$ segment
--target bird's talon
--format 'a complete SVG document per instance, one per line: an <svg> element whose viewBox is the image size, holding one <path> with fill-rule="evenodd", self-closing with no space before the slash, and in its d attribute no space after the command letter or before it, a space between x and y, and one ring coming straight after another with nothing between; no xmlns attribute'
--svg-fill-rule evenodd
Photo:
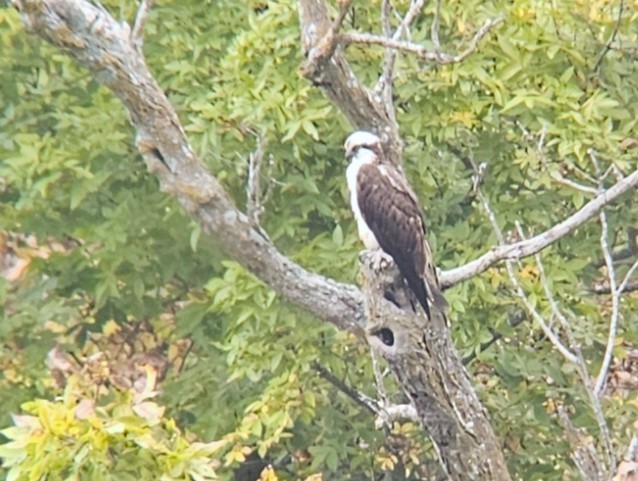
<svg viewBox="0 0 638 481"><path fill-rule="evenodd" d="M370 263L373 270L378 271L385 269L393 263L393 258L382 250L374 250L372 254Z"/></svg>

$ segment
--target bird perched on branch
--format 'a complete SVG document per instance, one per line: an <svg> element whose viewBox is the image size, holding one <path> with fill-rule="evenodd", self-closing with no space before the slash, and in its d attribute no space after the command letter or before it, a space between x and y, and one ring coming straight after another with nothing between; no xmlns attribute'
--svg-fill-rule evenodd
<svg viewBox="0 0 638 481"><path fill-rule="evenodd" d="M350 162L346 174L351 206L357 223L359 236L366 249L374 251L380 250L391 257L429 319L431 314L430 308L433 303L441 310L446 304L440 290L433 263L431 251L425 237L426 233L423 213L415 195L400 171L385 158L380 138L372 133L364 131L356 131L349 136L344 145L347 158Z"/></svg>

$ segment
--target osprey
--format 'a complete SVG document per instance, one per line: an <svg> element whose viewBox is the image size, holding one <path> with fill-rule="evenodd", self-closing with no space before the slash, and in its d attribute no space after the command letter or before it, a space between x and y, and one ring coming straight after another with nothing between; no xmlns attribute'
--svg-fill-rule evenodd
<svg viewBox="0 0 638 481"><path fill-rule="evenodd" d="M385 159L380 138L370 132L356 131L349 136L344 145L347 158L350 162L346 174L351 206L357 224L359 236L367 249L374 251L381 250L391 256L409 287L413 291L427 316L430 317L430 305L434 302L440 307L445 305L445 300L440 292L429 246L425 238L426 232L423 213L418 203L416 196L399 170Z"/></svg>

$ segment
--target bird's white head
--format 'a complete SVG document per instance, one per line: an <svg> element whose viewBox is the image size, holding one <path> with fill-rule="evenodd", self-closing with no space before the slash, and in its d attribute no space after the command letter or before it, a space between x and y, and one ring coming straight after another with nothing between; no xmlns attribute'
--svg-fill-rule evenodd
<svg viewBox="0 0 638 481"><path fill-rule="evenodd" d="M347 159L350 160L359 148L366 148L375 152L379 152L381 149L381 139L375 134L365 131L356 131L349 135L344 144L344 147Z"/></svg>

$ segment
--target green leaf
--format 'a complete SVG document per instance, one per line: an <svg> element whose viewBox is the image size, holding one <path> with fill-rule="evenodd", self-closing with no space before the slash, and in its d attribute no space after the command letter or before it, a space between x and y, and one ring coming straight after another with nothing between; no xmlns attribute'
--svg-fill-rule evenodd
<svg viewBox="0 0 638 481"><path fill-rule="evenodd" d="M343 244L343 232L340 225L338 224L337 224L334 229L332 235L332 242L338 246L342 246Z"/></svg>

